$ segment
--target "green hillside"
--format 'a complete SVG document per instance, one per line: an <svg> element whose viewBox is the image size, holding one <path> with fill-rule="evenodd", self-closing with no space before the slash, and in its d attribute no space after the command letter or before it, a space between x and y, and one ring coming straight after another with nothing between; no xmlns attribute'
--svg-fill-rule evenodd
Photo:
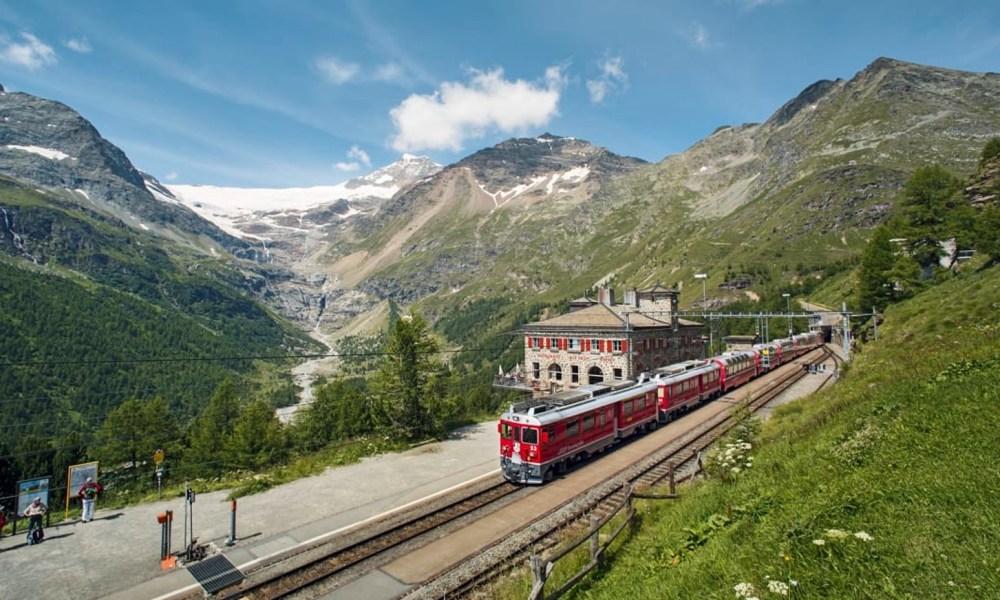
<svg viewBox="0 0 1000 600"><path fill-rule="evenodd" d="M778 598L786 594L796 598L992 598L1000 588L1000 521L997 517L997 484L995 458L1000 452L994 424L1000 419L1000 310L999 267L961 275L887 310L878 341L863 346L836 387L779 409L754 443L752 467L738 476L712 480L683 490L680 502L643 505L642 529L614 552L606 567L571 595L578 598L730 598L739 597Z"/></svg>
<svg viewBox="0 0 1000 600"><path fill-rule="evenodd" d="M4 227L0 242L0 394L5 404L5 426L0 429L0 448L12 448L27 439L61 441L78 436L77 450L99 426L107 413L129 398L163 398L181 422L197 414L227 374L237 381L254 380L262 362L253 357L279 356L317 347L308 338L264 309L245 288L253 283L227 262L192 253L126 227L114 218L3 179L0 183L0 226ZM275 403L289 400L292 388L288 380L273 399Z"/></svg>

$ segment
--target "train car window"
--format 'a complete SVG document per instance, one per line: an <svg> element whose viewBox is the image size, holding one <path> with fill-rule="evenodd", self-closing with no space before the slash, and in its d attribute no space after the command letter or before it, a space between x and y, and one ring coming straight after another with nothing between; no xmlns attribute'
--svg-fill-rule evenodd
<svg viewBox="0 0 1000 600"><path fill-rule="evenodd" d="M641 410L646 407L645 406L645 397L642 397L635 400L636 407L636 410Z"/></svg>
<svg viewBox="0 0 1000 600"><path fill-rule="evenodd" d="M548 442L554 440L555 434L554 428L550 427L543 430L542 437L542 442Z"/></svg>
<svg viewBox="0 0 1000 600"><path fill-rule="evenodd" d="M594 415L588 415L582 418L582 431L588 431L593 429L595 421Z"/></svg>
<svg viewBox="0 0 1000 600"><path fill-rule="evenodd" d="M606 411L602 411L599 415L599 419L598 421L600 426L603 427L606 425L607 421L607 415Z"/></svg>
<svg viewBox="0 0 1000 600"><path fill-rule="evenodd" d="M501 423L501 427L500 431L502 439L511 440L513 437L513 428L509 424L505 423Z"/></svg>
<svg viewBox="0 0 1000 600"><path fill-rule="evenodd" d="M633 410L633 404L631 400L622 402L623 406L624 415L628 416L632 414Z"/></svg>
<svg viewBox="0 0 1000 600"><path fill-rule="evenodd" d="M567 430L567 437L573 437L579 434L579 419L575 419L567 423L566 432Z"/></svg>
<svg viewBox="0 0 1000 600"><path fill-rule="evenodd" d="M522 442L526 444L538 444L538 430L533 428L526 427L521 429Z"/></svg>

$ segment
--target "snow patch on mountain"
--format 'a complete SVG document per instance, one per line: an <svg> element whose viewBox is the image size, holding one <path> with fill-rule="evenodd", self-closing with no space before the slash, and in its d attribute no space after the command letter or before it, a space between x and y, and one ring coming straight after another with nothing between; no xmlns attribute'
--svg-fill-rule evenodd
<svg viewBox="0 0 1000 600"><path fill-rule="evenodd" d="M5 146L7 149L18 150L39 155L49 159L59 161L67 159L77 160L75 158L58 150L30 145L17 145L9 144Z"/></svg>
<svg viewBox="0 0 1000 600"><path fill-rule="evenodd" d="M527 193L543 189L548 196L554 193L564 193L568 191L565 187L555 187L561 182L572 184L578 184L584 181L591 172L590 168L585 165L570 169L564 172L547 174L531 178L527 183L519 184L507 190L500 190L496 192L490 192L482 182L477 182L480 189L494 200L494 207L499 208L514 199ZM539 141L546 142L550 140L539 139Z"/></svg>
<svg viewBox="0 0 1000 600"><path fill-rule="evenodd" d="M229 233L242 237L248 237L240 228L254 219L275 227L278 219L325 207L340 201L353 202L389 199L407 185L440 171L441 166L426 158L406 154L394 163L370 173L337 185L290 188L242 188L201 185L163 185L164 190L156 190L147 180L147 189L157 197L166 202L180 202ZM340 216L342 220L360 212L352 206Z"/></svg>

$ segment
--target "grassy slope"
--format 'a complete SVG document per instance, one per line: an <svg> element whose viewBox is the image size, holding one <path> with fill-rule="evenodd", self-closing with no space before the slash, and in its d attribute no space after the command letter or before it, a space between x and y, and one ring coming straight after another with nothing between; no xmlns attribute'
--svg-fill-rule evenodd
<svg viewBox="0 0 1000 600"><path fill-rule="evenodd" d="M1000 447L994 424L1000 420L1000 290L996 284L1000 269L967 274L888 311L879 339L857 354L848 374L831 390L783 408L767 425L754 451L755 467L732 481L715 480L683 491L682 502L646 506L642 530L615 552L608 566L575 593L576 598L734 598L737 583L752 583L759 599L781 597L767 589L768 580L796 581L792 598L989 598L1000 592L1000 515L996 460ZM839 529L852 535L838 541L829 529ZM867 543L852 534L864 531L874 538Z"/></svg>

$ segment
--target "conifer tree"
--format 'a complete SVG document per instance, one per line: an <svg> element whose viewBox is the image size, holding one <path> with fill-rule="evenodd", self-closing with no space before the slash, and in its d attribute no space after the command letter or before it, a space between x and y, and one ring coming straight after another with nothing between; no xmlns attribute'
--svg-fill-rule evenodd
<svg viewBox="0 0 1000 600"><path fill-rule="evenodd" d="M385 420L383 426L405 439L419 439L427 435L436 434L440 429L438 416L430 413L426 408L436 403L437 399L429 397L437 391L429 384L439 364L436 355L440 347L431 335L427 322L418 314L412 312L393 324L383 351L384 356L379 370L373 378L372 385L373 394L381 414Z"/></svg>
<svg viewBox="0 0 1000 600"><path fill-rule="evenodd" d="M255 400L246 406L240 413L234 425L228 448L232 466L240 468L258 469L282 462L287 456L288 451L287 440L282 425L270 404L263 400Z"/></svg>
<svg viewBox="0 0 1000 600"><path fill-rule="evenodd" d="M186 462L192 474L205 475L222 471L226 468L227 448L233 433L239 413L239 403L233 381L227 376L218 386L208 404L199 416L192 424L190 430L190 445L186 457Z"/></svg>
<svg viewBox="0 0 1000 600"><path fill-rule="evenodd" d="M164 400L159 398L144 402L136 398L130 398L109 413L96 435L96 443L90 453L108 469L118 465L127 464L133 468L143 461L149 460L157 449L162 449L168 452L172 459L178 457L180 436L176 422Z"/></svg>

